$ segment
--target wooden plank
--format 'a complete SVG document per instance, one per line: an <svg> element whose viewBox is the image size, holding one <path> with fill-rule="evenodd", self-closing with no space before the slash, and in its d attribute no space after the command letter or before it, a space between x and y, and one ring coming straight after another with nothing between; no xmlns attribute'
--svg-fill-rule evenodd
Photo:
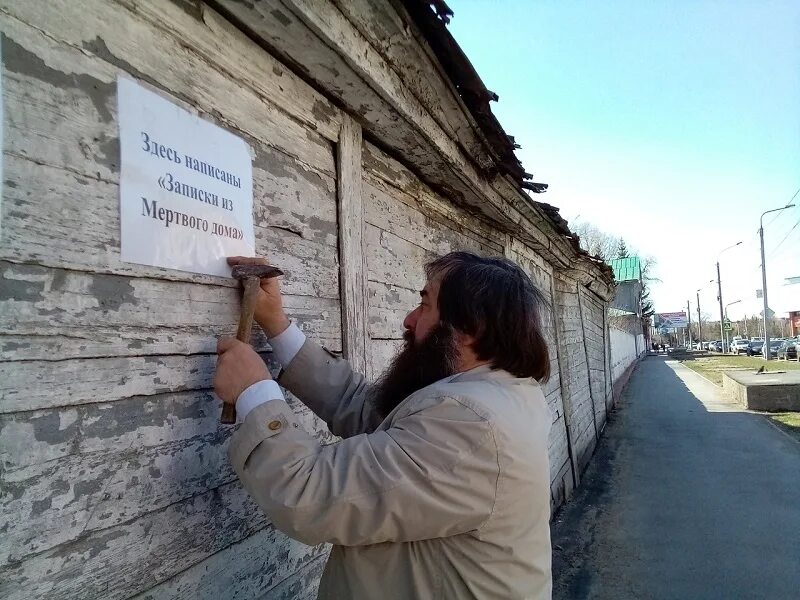
<svg viewBox="0 0 800 600"><path fill-rule="evenodd" d="M4 415L0 417L0 479L2 490L0 501L5 541L0 552L0 566L73 540L88 532L114 526L236 480L227 458L227 445L231 429L219 425L220 401L209 392L184 392L152 396L138 396L117 401ZM287 397L302 426L325 442L333 441L325 425L292 396Z"/></svg>
<svg viewBox="0 0 800 600"><path fill-rule="evenodd" d="M579 288L581 301L584 311L583 325L591 394L598 430L601 431L606 420L607 412L605 371L606 367L605 342L603 326L604 320L604 310L602 301L589 290Z"/></svg>
<svg viewBox="0 0 800 600"><path fill-rule="evenodd" d="M366 122L380 122L382 132L397 131L401 124L400 117L393 110L386 110L386 106L379 95L366 85L349 66L344 57L333 51L299 19L292 12L281 0L269 0L252 3L244 3L233 0L222 0L216 4L224 9L225 15L237 25L273 48L283 62L314 81L323 81L334 89L341 100L344 95L348 100L345 105L350 113L359 115ZM356 97L356 89L360 96Z"/></svg>
<svg viewBox="0 0 800 600"><path fill-rule="evenodd" d="M0 414L20 411L112 401L137 396L151 396L170 392L211 389L218 355L214 354L133 356L128 357L68 359L56 361L13 361L0 363Z"/></svg>
<svg viewBox="0 0 800 600"><path fill-rule="evenodd" d="M361 171L361 127L353 120L346 116L342 123L342 128L337 150L337 175L341 304L342 308L342 334L345 356L357 372L366 373L366 341L366 256L364 240L364 207L362 198Z"/></svg>
<svg viewBox="0 0 800 600"><path fill-rule="evenodd" d="M368 0L333 0L337 7L358 31L399 74L413 95L430 112L432 117L448 136L458 141L483 169L492 165L491 151L471 114L464 104L457 90L445 73L426 41L405 23L410 17L398 7L389 3L379 3Z"/></svg>
<svg viewBox="0 0 800 600"><path fill-rule="evenodd" d="M194 354L215 352L217 337L235 333L239 317L239 290L230 287L199 285L195 283L90 273L30 265L19 265L0 261L0 360L62 360L66 358ZM284 304L288 313L308 335L338 351L341 347L339 300L290 295L284 295ZM267 350L268 345L262 333L257 328L252 340L258 350Z"/></svg>
<svg viewBox="0 0 800 600"><path fill-rule="evenodd" d="M178 445L182 447L194 440L202 442L207 436L220 435L216 443L222 444L227 438L230 428L220 428L216 418L220 408L219 402L209 390L134 397L112 402L103 402L69 407L27 411L0 416L0 459L5 474L13 481L36 477L36 470L59 466L57 461L61 459L72 460L81 455L93 456L104 452L110 456L130 450L157 449L162 446ZM311 432L328 440L324 425L291 394L286 394L287 401L304 426ZM33 471L21 471L36 466Z"/></svg>
<svg viewBox="0 0 800 600"><path fill-rule="evenodd" d="M408 313L419 304L419 295L418 290L413 290L385 283L374 281L369 281L369 336L374 339L401 339L403 331L403 322Z"/></svg>
<svg viewBox="0 0 800 600"><path fill-rule="evenodd" d="M332 142L338 142L342 118L342 112L324 96L305 83L269 53L264 51L241 31L207 4L198 0L190 0L190 7L180 1L164 2L160 0L117 0L137 17L141 17L154 27L185 43L189 42L191 50L201 56L204 60L221 68L233 79L266 99L275 107L285 112L308 128L317 132Z"/></svg>
<svg viewBox="0 0 800 600"><path fill-rule="evenodd" d="M363 190L365 201L365 218L366 222L417 245L438 256L443 255L454 250L464 250L483 255L494 255L498 253L495 246L454 221L446 219L425 208L424 204L413 199L397 189L387 186L370 178L364 181Z"/></svg>
<svg viewBox="0 0 800 600"><path fill-rule="evenodd" d="M117 400L137 395L155 395L169 392L191 390L202 390L211 388L217 358L215 354L199 354L186 356L144 356L83 359L70 359L59 361L28 361L0 363L0 413L11 413L21 411Z"/></svg>
<svg viewBox="0 0 800 600"><path fill-rule="evenodd" d="M26 557L74 540L85 533L121 524L142 515L235 480L224 451L229 432L218 425L219 401L207 392L162 395L154 398L137 397L113 403L21 413L0 417L0 454L3 466L1 503L5 543L0 554L0 565L19 562Z"/></svg>
<svg viewBox="0 0 800 600"><path fill-rule="evenodd" d="M246 138L260 140L295 156L304 163L333 175L334 168L329 141L276 106L261 89L252 89L242 80L232 76L227 66L232 61L247 62L241 57L265 53L248 40L246 48L230 40L231 48L221 52L227 57L221 64L213 60L214 54L209 50L196 52L192 38L209 37L209 28L202 22L187 17L180 25L185 28L178 36L170 35L120 6L100 0L88 0L79 4L65 0L55 0L45 12L38 3L4 2L6 14L4 29L7 45L4 60L9 86L14 85L17 78L24 84L18 93L33 103L33 108L46 114L53 112L53 129L27 130L34 138L35 147L40 149L42 163L57 164L69 157L60 155L57 147L49 151L38 140L60 130L71 130L76 124L91 126L84 134L84 146L68 148L69 154L96 154L102 157L110 141L116 138L116 74L122 70L170 94L174 102L200 111L205 119L215 122ZM329 135L338 129L335 116L326 103L317 104L320 128L327 118ZM282 97L308 97L309 88L292 77L293 85L287 87ZM269 68L261 77L277 79L274 69ZM291 100L275 99L288 107ZM237 47L243 55L232 54Z"/></svg>
<svg viewBox="0 0 800 600"><path fill-rule="evenodd" d="M325 545L310 547L289 538L270 525L246 539L225 549L141 594L135 596L132 600L216 600L228 598L268 598L285 597L294 600L316 590L315 581L320 575L330 548ZM284 589L292 589L293 595L284 596Z"/></svg>
<svg viewBox="0 0 800 600"><path fill-rule="evenodd" d="M279 584L260 597L260 600L315 600L318 596L318 590L323 572L327 561L327 557L321 557L308 564L296 573Z"/></svg>
<svg viewBox="0 0 800 600"><path fill-rule="evenodd" d="M566 437L568 455L570 462L573 487L579 486L581 473L578 462L578 455L576 443L577 427L575 416L575 405L578 399L573 397L574 382L571 378L572 369L568 358L570 347L564 331L563 302L563 289L569 289L557 272L553 272L550 282L551 288L550 293L552 301L553 335L554 336L564 424L564 433Z"/></svg>
<svg viewBox="0 0 800 600"><path fill-rule="evenodd" d="M400 201L440 224L456 230L475 239L485 246L490 247L493 254L500 254L505 240L505 234L490 226L477 215L466 212L462 206L458 206L435 192L404 166L390 157L370 143L365 142L363 146L363 165L365 180L374 186L382 189ZM397 189L404 193L398 195Z"/></svg>
<svg viewBox="0 0 800 600"><path fill-rule="evenodd" d="M365 235L367 254L368 277L370 281L377 281L416 291L421 290L425 283L424 264L437 256L423 248L367 223L365 227Z"/></svg>
<svg viewBox="0 0 800 600"><path fill-rule="evenodd" d="M6 600L26 600L30 598L58 598L62 600L85 600L89 599L120 600L146 590L227 547L244 539L267 526L267 518L239 485L235 482L165 507L129 522L90 533L75 541L30 557L26 560L0 568L0 594Z"/></svg>

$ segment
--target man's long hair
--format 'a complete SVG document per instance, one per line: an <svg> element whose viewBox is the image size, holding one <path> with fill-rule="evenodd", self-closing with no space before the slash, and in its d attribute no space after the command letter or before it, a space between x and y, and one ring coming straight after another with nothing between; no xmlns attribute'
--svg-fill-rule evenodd
<svg viewBox="0 0 800 600"><path fill-rule="evenodd" d="M545 380L549 377L550 365L546 343L541 331L540 310L547 302L522 269L510 261L499 258L485 258L466 252L453 252L426 265L427 279L439 281L438 304L440 321L423 340L415 343L413 332L407 331L404 336L405 344L373 387L372 400L379 414L385 417L411 394L456 372L458 355L456 335L459 331L476 339L472 347L479 360L488 361L493 369L503 369L518 377Z"/></svg>
<svg viewBox="0 0 800 600"><path fill-rule="evenodd" d="M528 275L516 264L506 258L486 258L467 252L452 252L425 265L428 281L435 279L439 280L438 303L441 323L475 338L473 349L479 360L489 360L493 369L502 369L518 377L528 377L541 381L548 380L550 373L550 363L548 349L541 328L541 308L547 305L546 299L534 285Z"/></svg>

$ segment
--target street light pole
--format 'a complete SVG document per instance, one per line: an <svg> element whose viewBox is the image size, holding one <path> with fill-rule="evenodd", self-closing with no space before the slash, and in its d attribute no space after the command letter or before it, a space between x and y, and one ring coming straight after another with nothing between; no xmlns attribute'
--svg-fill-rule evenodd
<svg viewBox="0 0 800 600"><path fill-rule="evenodd" d="M721 339L724 345L725 337L723 323L724 318L723 311L723 304L721 286L720 266L719 257L726 251L742 244L740 240L739 242L724 249L718 253L716 265L718 289L718 296L720 315L720 333Z"/></svg>
<svg viewBox="0 0 800 600"><path fill-rule="evenodd" d="M691 301L687 300L687 308L688 328L688 332L689 350L693 349L692 337L691 328L691 315L690 302Z"/></svg>
<svg viewBox="0 0 800 600"><path fill-rule="evenodd" d="M779 208L766 211L761 215L759 232L760 240L761 265L762 275L763 315L765 359L769 362L771 355L769 345L768 318L767 313L769 309L768 307L767 288L765 259L764 240L763 217L767 214L774 212L778 212L795 206L794 204L787 204L786 206Z"/></svg>

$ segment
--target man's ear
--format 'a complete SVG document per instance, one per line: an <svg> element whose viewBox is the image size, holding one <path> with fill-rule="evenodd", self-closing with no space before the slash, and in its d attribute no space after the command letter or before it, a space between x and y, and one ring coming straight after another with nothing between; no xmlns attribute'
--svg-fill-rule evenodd
<svg viewBox="0 0 800 600"><path fill-rule="evenodd" d="M467 334L458 330L454 330L454 335L455 341L459 348L467 348L471 350L474 348L475 343L476 339L473 335Z"/></svg>

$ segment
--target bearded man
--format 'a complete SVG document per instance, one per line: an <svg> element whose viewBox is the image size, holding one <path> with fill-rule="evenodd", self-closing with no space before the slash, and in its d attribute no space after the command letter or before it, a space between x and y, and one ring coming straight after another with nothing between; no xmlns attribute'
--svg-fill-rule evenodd
<svg viewBox="0 0 800 600"><path fill-rule="evenodd" d="M275 358L283 365L279 383L297 396L342 440L325 446L301 428L259 355L248 345L226 337L219 342L215 391L225 403L234 403L243 422L230 441L229 457L243 484L278 529L307 544L334 544L319 587L319 598L357 599L406 598L551 598L551 575L548 434L552 418L537 380L547 379L550 365L539 317L543 299L523 270L508 260L456 251L428 264L420 304L404 319L405 346L374 387L344 361L308 339L286 318L277 279L263 280L255 318L269 338ZM229 264L266 264L264 260L234 257Z"/></svg>

